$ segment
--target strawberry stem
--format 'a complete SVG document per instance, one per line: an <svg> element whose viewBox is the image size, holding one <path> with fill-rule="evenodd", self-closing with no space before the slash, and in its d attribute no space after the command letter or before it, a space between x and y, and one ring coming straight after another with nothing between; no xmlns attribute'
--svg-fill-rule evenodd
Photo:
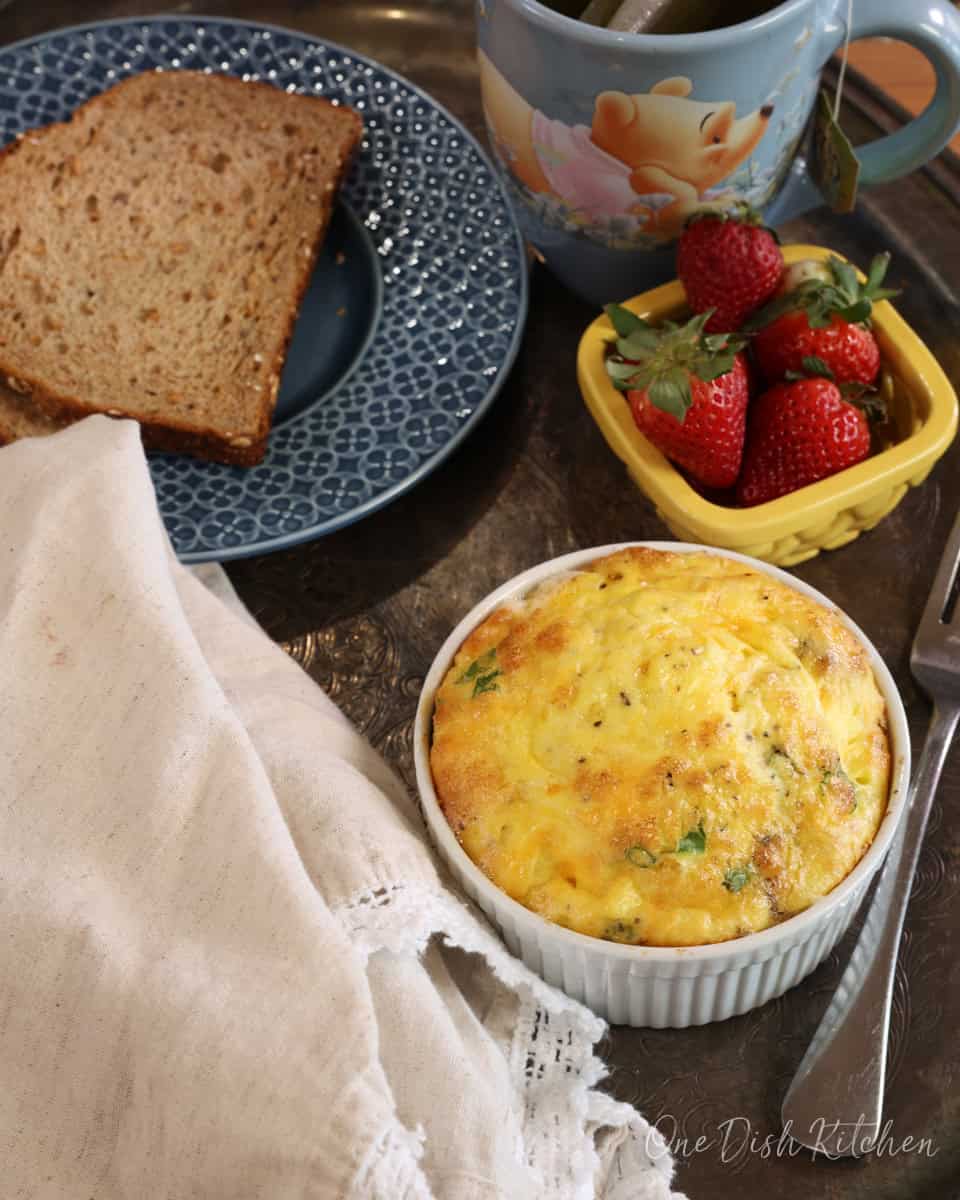
<svg viewBox="0 0 960 1200"><path fill-rule="evenodd" d="M706 383L732 370L737 353L744 347L744 339L730 334L706 334L704 328L714 309L699 314L682 325L668 321L658 328L651 326L621 306L610 304L604 309L617 335L614 351L606 356L606 370L615 387L621 390L644 390L652 404L682 421L693 402L690 381L694 376Z"/></svg>
<svg viewBox="0 0 960 1200"><path fill-rule="evenodd" d="M774 229L764 225L761 213L744 200L737 200L733 204L720 208L706 206L693 212L685 221L685 228L704 219L711 219L723 222L728 221L734 221L739 224L760 227L770 233L779 244L780 240Z"/></svg>
<svg viewBox="0 0 960 1200"><path fill-rule="evenodd" d="M831 275L831 280L807 279L792 291L776 298L757 312L744 326L744 332L756 332L788 312L801 310L805 312L810 328L825 328L836 314L851 324L867 323L871 315L873 303L898 295L897 291L882 286L890 260L890 254L885 252L875 256L871 263L866 281L861 283L852 265L832 256L827 260Z"/></svg>

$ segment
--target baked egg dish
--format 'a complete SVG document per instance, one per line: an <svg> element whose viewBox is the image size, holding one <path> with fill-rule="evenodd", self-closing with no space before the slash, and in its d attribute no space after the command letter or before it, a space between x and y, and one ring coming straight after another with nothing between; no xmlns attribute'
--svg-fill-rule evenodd
<svg viewBox="0 0 960 1200"><path fill-rule="evenodd" d="M461 645L434 698L430 766L439 805L463 849L491 881L515 900L550 921L590 936L628 944L667 946L706 945L757 932L800 912L844 880L871 844L887 806L891 769L886 707L865 648L835 611L740 561L713 554L629 547L545 583L491 613Z"/></svg>

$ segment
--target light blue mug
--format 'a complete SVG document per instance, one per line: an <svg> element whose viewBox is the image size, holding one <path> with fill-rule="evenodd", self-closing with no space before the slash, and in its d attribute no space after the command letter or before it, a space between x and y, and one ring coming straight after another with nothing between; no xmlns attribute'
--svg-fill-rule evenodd
<svg viewBox="0 0 960 1200"><path fill-rule="evenodd" d="M674 241L691 212L749 202L774 226L823 202L802 154L804 134L817 95L822 68L844 41L849 0L790 0L753 19L715 31L680 35L621 34L566 17L533 0L477 0L477 30L482 96L489 137L503 171L523 233L557 278L594 304L621 300L673 275ZM859 149L861 186L890 181L924 165L944 147L960 125L960 16L946 0L854 0L851 39L887 35L919 47L934 67L937 91L925 111L901 129Z"/></svg>

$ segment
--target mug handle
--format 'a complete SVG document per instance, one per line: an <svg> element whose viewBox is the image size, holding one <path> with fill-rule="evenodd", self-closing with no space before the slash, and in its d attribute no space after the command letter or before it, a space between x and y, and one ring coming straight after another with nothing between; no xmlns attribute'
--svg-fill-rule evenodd
<svg viewBox="0 0 960 1200"><path fill-rule="evenodd" d="M909 43L921 51L932 65L936 75L936 92L925 110L900 129L856 150L861 163L860 180L864 186L896 179L924 165L945 147L960 125L960 17L952 4L943 3L918 6L923 16L918 21L916 8L912 19L908 14L912 6L903 4L902 0L876 0L863 6L864 13L855 12L850 40L876 36L888 36Z"/></svg>
<svg viewBox="0 0 960 1200"><path fill-rule="evenodd" d="M950 3L932 2L924 5L920 19L915 8L912 17L901 0L859 0L851 30L851 41L874 36L887 36L909 43L921 51L934 68L937 83L934 96L924 111L898 130L855 148L861 164L860 186L868 186L896 179L926 164L945 147L960 125L960 15ZM773 203L767 220L774 226L825 202L802 159L797 159L779 199ZM837 22L828 28L830 44L825 60L843 44L845 0L837 0Z"/></svg>

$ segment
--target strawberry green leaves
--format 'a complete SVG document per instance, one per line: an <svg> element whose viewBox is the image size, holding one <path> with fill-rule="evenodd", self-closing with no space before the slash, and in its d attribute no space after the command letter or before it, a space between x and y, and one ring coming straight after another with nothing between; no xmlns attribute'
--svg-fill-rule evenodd
<svg viewBox="0 0 960 1200"><path fill-rule="evenodd" d="M807 376L818 376L832 380L834 379L834 374L830 367L821 357L814 355L807 355L802 357L802 365Z"/></svg>
<svg viewBox="0 0 960 1200"><path fill-rule="evenodd" d="M723 254L733 254L747 223L704 219L691 223L686 231L693 260L689 281L681 276L691 317L656 324L624 306L610 303L604 309L611 328L604 361L610 383L625 395L638 434L684 473L689 484L713 498L732 488L731 501L740 507L752 506L833 474L866 456L890 434L882 427L873 436L864 419L883 423L886 414L875 399L882 351L870 325L873 304L897 293L883 285L891 258L886 252L874 258L864 279L852 265L834 255L792 261L786 271L778 250L777 292L735 333L712 332L723 313L732 311L722 294L701 290L700 303L694 303L694 284L722 277ZM780 384L789 385L790 426L782 420L775 436L760 436L760 426L777 423L764 397ZM802 416L809 416L817 434L804 437L794 424ZM712 249L721 255L716 262L706 252Z"/></svg>
<svg viewBox="0 0 960 1200"><path fill-rule="evenodd" d="M846 320L852 323L868 320L871 314L873 302L896 296L897 290L882 287L891 256L888 251L874 257L870 266L866 282L861 286L854 268L848 263L833 257L829 259L839 299L843 303L834 310Z"/></svg>
<svg viewBox="0 0 960 1200"><path fill-rule="evenodd" d="M613 384L620 390L643 390L654 406L682 421L692 404L691 376L707 383L726 374L733 368L737 354L744 344L743 339L730 334L706 334L705 327L713 310L700 314L684 324L667 321L655 328L620 305L607 304L605 311L617 335L613 353L606 358L606 369Z"/></svg>
<svg viewBox="0 0 960 1200"><path fill-rule="evenodd" d="M633 387L645 389L649 399L654 406L682 421L693 402L692 394L687 373L676 367L655 378L644 378L643 374L637 374Z"/></svg>
<svg viewBox="0 0 960 1200"><path fill-rule="evenodd" d="M885 420L888 414L885 399L867 384L860 381L843 381L837 385L841 395L844 399L860 408L871 422L879 422ZM819 355L804 355L801 360L803 370L799 372L787 370L784 375L784 382L793 382L808 378L822 378L836 383L836 374L830 365Z"/></svg>
<svg viewBox="0 0 960 1200"><path fill-rule="evenodd" d="M626 339L636 332L645 330L656 331L647 322L623 306L613 303L609 303L603 308L619 338Z"/></svg>
<svg viewBox="0 0 960 1200"><path fill-rule="evenodd" d="M758 311L744 326L744 332L753 332L767 326L788 312L804 311L810 328L814 329L827 327L835 315L851 324L867 322L871 316L873 303L896 295L897 291L882 286L890 261L890 254L885 252L875 256L871 263L866 280L862 285L853 266L832 255L828 260L830 279L811 278L804 280L795 289L777 297Z"/></svg>

